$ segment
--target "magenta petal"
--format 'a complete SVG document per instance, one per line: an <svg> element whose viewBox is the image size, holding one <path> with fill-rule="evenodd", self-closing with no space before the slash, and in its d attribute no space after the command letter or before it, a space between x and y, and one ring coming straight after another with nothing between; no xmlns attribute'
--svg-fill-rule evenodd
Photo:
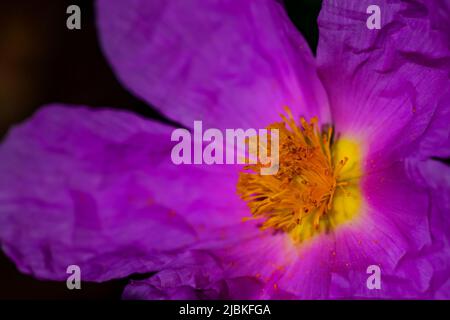
<svg viewBox="0 0 450 320"><path fill-rule="evenodd" d="M314 59L306 43L290 21L280 3L274 0L225 1L177 0L141 1L104 0L97 2L98 24L103 48L116 73L125 86L168 116L182 123L187 127L192 127L194 120L202 120L207 127L226 128L262 128L278 120L283 106L288 105L296 115L301 113L307 116L317 115L325 122L329 120L326 95L316 74Z"/></svg>
<svg viewBox="0 0 450 320"><path fill-rule="evenodd" d="M210 283L204 288L199 288L191 286L183 282L184 279L182 275L186 272L196 272L188 267L183 270L174 270L170 269L162 271L155 276L145 280L137 281L132 281L125 289L121 298L128 300L207 300L214 299L251 300L260 298L257 293L261 291L263 286L256 278L247 277L231 279L223 279L214 283Z"/></svg>
<svg viewBox="0 0 450 320"><path fill-rule="evenodd" d="M429 197L416 185L411 183L401 162L385 170L372 174L364 178L363 189L365 201L364 209L358 218L338 227L328 235L323 235L299 246L294 246L285 234L273 235L269 232L263 233L255 229L253 233L242 226L233 234L246 234L247 238L242 238L234 244L230 243L220 250L216 248L215 253L221 261L227 278L246 277L255 277L263 283L259 298L273 298L278 291L296 298L322 299L333 298L412 298L429 297L434 294L433 281L440 261L445 260L446 251L441 251L433 257L426 251L432 244L434 235L443 235L432 228L429 221ZM380 266L382 274L382 290L370 290L366 285L368 275L366 271L371 264Z"/></svg>
<svg viewBox="0 0 450 320"><path fill-rule="evenodd" d="M111 111L94 111L80 107L66 107L54 105L43 108L27 122L13 129L0 146L0 239L3 249L14 261L22 272L30 273L39 278L52 279L66 279L66 267L73 264L80 266L83 280L99 281L127 276L132 273L155 270L168 262L171 255L177 250L184 248L195 240L196 233L182 216L172 214L173 210L152 201L152 192L145 183L157 184L156 180L146 182L146 169L158 166L161 159L160 154L167 154L167 148L162 142L167 141L170 128L138 117L125 112Z"/></svg>
<svg viewBox="0 0 450 320"><path fill-rule="evenodd" d="M389 223L393 227L398 230L399 234L394 238L396 243L394 245L408 247L413 250L419 250L431 242L429 222L429 206L430 200L428 196L417 183L411 183L410 179L405 169L404 163L398 162L385 170L373 173L364 178L363 183L363 190L369 210L373 210L375 214L371 217L375 219L385 227L388 227L382 221ZM389 233L386 228L383 232Z"/></svg>
<svg viewBox="0 0 450 320"><path fill-rule="evenodd" d="M247 296L253 299L310 299L327 298L330 278L330 265L334 243L332 236L325 235L301 246L294 245L288 235L282 233L274 234L272 230L261 231L253 224L245 223L238 226L232 226L222 243L215 243L209 246L204 244L201 248L212 250L220 263L224 279L227 283L232 279L252 279L258 283ZM231 297L235 299L242 289L236 291Z"/></svg>
<svg viewBox="0 0 450 320"><path fill-rule="evenodd" d="M172 262L168 268L145 280L137 281L132 281L125 289L123 295L123 299L156 300L154 299L187 300L210 299L253 299L257 298L257 293L261 291L262 283L255 278L249 277L226 279L222 270L222 267L215 257L206 251L188 251Z"/></svg>
<svg viewBox="0 0 450 320"><path fill-rule="evenodd" d="M416 184L411 184L401 162L390 168L370 175L364 178L365 209L360 218L345 225L340 226L332 233L315 238L301 246L294 246L286 235L262 232L249 222L220 228L221 241L211 242L201 242L195 246L202 251L193 251L180 256L162 271L146 280L130 282L122 296L127 299L303 299L353 298L446 298L449 278L449 250L447 236L435 226L444 226L441 215L431 214L431 224L429 220L430 208L429 196ZM369 265L378 265L381 269L382 290L371 290L366 287L368 275L366 271ZM440 218L440 222L433 221Z"/></svg>
<svg viewBox="0 0 450 320"><path fill-rule="evenodd" d="M450 167L447 165L438 161L429 159L424 161L410 158L406 163L406 170L411 181L422 188L422 192L427 194L431 201L432 207L432 212L430 216L432 223L432 234L434 240L440 240L450 242ZM450 254L448 258L450 262Z"/></svg>
<svg viewBox="0 0 450 320"><path fill-rule="evenodd" d="M444 291L450 275L449 218L449 170L443 165L430 160L427 166L420 166L418 171L410 172L414 169L407 163L405 171L403 164L399 163L387 170L370 175L365 178L364 188L367 200L368 211L359 222L360 228L346 228L336 233L336 243L347 250L336 249L336 257L345 257L349 264L348 270L343 269L335 271L330 289L331 296L346 298L352 297L367 298L431 298L449 296ZM370 265L378 265L381 270L381 290L371 290L365 286L365 282L369 276L365 270ZM433 172L440 175L439 179L431 177ZM428 179L426 184L423 175Z"/></svg>
<svg viewBox="0 0 450 320"><path fill-rule="evenodd" d="M193 299L206 298L198 296L200 290L204 290L206 295L217 294L216 290L208 287L217 281L222 279L220 267L212 255L206 252L198 251L187 251L172 262L168 268L164 269L148 279L141 281L132 281L126 288L123 294L124 299L184 299Z"/></svg>
<svg viewBox="0 0 450 320"><path fill-rule="evenodd" d="M430 129L431 124L438 126L437 131L448 130L449 114L442 114L443 121L432 121L440 102L449 89L449 48L448 33L442 28L436 28L435 24L439 22L436 13L440 7L427 8L426 1L403 2L386 0L374 2L370 0L353 1L339 0L328 0L323 2L323 7L319 18L320 36L318 50L318 60L320 75L329 95L333 118L337 131L363 136L373 152L383 152L383 157L390 155L402 155L410 144L424 137L427 133L436 131ZM370 14L366 13L367 8L376 3L381 11L381 30L366 28L366 22ZM448 101L444 102L448 108ZM431 138L428 142L433 143Z"/></svg>
<svg viewBox="0 0 450 320"><path fill-rule="evenodd" d="M441 100L440 100L431 120L421 139L418 139L417 143L411 146L414 156L424 159L431 157L450 158L450 89L447 94L443 96Z"/></svg>
<svg viewBox="0 0 450 320"><path fill-rule="evenodd" d="M450 293L450 210L450 168L444 164L434 160L428 160L408 159L406 167L411 180L423 188L423 192L428 194L431 200L430 219L430 226L432 238L432 244L425 247L422 251L422 260L425 260L431 264L433 271L430 288L428 290L429 297L439 299L450 299ZM411 257L405 257L405 263L417 263L415 255Z"/></svg>

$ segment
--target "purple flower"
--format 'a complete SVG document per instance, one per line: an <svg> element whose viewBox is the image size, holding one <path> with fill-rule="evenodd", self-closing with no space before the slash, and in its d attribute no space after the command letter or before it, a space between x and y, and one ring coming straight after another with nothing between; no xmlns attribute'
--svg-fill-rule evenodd
<svg viewBox="0 0 450 320"><path fill-rule="evenodd" d="M65 280L67 265L80 265L83 281L103 281L136 273L157 272L146 280L132 281L125 289L124 298L153 299L206 299L216 298L269 299L332 298L450 298L450 168L436 159L450 157L449 125L450 13L448 2L404 2L377 0L381 13L381 30L366 28L367 8L373 1L324 1L319 18L320 38L316 58L288 18L281 4L274 0L242 1L201 1L197 0L145 1L97 1L98 25L103 49L122 84L170 118L191 129L196 119L213 129L280 127L280 171L275 176L262 176L235 165L173 165L169 155L174 144L169 137L174 128L124 112L58 105L42 107L31 119L11 130L0 148L0 239L2 248L22 272L44 279ZM381 289L371 289L366 285L368 266L380 266ZM300 122L300 116L310 120L316 115L318 122Z"/></svg>

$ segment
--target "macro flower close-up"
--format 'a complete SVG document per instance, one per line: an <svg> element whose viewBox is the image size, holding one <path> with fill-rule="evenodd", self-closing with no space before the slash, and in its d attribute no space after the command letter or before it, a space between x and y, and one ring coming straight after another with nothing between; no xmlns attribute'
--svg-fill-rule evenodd
<svg viewBox="0 0 450 320"><path fill-rule="evenodd" d="M317 48L312 49L288 16L282 0L131 0L96 0L95 20L102 51L122 86L168 120L149 119L129 111L58 103L42 106L31 117L11 128L0 143L0 248L21 272L42 280L67 281L67 266L79 266L83 282L102 282L138 274L146 275L129 281L123 289L122 299L257 299L450 299L450 15L450 1L323 0L318 20L319 36ZM239 159L238 151L223 146L219 133L234 129L251 130L267 129L266 142L270 146L273 174L263 174L268 164ZM193 136L181 153L175 152L185 141L175 132ZM379 25L371 28L369 18L375 4ZM207 161L204 154L214 146L213 161ZM174 153L186 161L174 162ZM199 141L198 122L202 124Z"/></svg>

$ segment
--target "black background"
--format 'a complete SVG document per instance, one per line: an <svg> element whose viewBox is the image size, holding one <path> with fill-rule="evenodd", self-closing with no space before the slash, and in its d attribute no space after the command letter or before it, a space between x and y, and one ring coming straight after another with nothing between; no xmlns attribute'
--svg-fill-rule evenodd
<svg viewBox="0 0 450 320"><path fill-rule="evenodd" d="M130 110L145 117L163 119L163 117L146 104L130 94L119 84L100 49L95 28L95 14L92 1L32 0L25 1L3 0L0 4L0 138L2 139L10 127L26 119L39 107L46 104L56 102L87 105L94 107L106 107ZM100 283L90 283L82 282L82 290L68 290L64 282L40 281L18 272L12 262L0 252L0 299L118 299L129 278ZM285 0L289 16L315 52L318 39L317 18L322 2L318 0ZM66 8L73 3L81 7L81 30L67 30L66 25Z"/></svg>

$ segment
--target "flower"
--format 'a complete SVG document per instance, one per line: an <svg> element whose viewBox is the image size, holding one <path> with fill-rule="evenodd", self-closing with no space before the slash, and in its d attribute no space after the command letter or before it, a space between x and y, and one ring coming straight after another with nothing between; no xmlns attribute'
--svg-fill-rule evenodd
<svg viewBox="0 0 450 320"><path fill-rule="evenodd" d="M11 130L0 148L0 236L2 248L21 271L44 279L65 280L67 265L80 265L84 281L103 281L136 273L157 272L146 280L132 281L125 289L123 298L158 299L250 298L255 299L344 298L450 298L450 248L449 244L450 174L448 166L435 159L450 157L449 120L449 70L448 5L443 3L377 1L381 11L381 30L366 28L367 8L372 1L324 1L319 18L320 38L316 57L312 56L308 46L290 22L281 4L275 0L206 2L197 0L142 1L97 1L98 24L103 50L124 86L169 117L189 128L200 118L207 126L221 129L275 126L280 129L280 171L274 176L263 177L235 165L211 166L175 166L170 159L172 127L125 112L109 110L95 111L85 107L56 105L43 107L31 119ZM377 265L381 271L381 288L373 290L366 285L368 266Z"/></svg>

